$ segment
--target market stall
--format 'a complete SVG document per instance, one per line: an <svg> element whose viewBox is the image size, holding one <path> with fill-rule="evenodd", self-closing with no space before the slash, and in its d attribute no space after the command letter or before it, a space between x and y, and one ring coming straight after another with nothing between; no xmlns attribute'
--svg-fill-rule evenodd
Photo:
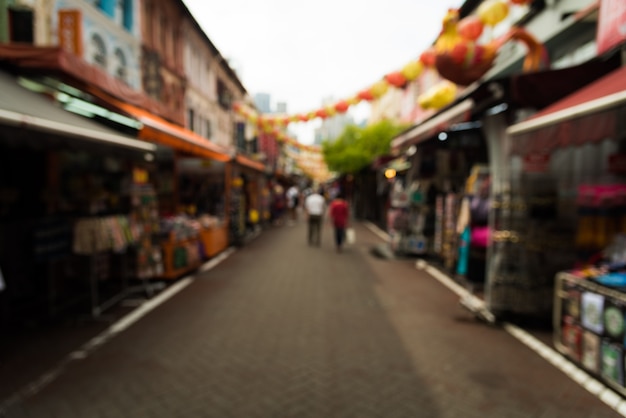
<svg viewBox="0 0 626 418"><path fill-rule="evenodd" d="M174 168L172 169L175 212L162 212L162 230L161 239L165 263L164 278L176 278L197 268L203 260L212 257L225 250L228 245L228 222L226 208L226 189L227 163L210 159L179 155L174 158Z"/></svg>

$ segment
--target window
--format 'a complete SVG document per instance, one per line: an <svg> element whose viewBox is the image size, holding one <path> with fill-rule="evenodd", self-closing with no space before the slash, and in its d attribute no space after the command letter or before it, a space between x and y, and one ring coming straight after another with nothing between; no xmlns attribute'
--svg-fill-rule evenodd
<svg viewBox="0 0 626 418"><path fill-rule="evenodd" d="M115 76L119 79L124 81L128 81L127 78L127 61L125 56L123 52L120 48L116 48L114 55L116 60Z"/></svg>
<svg viewBox="0 0 626 418"><path fill-rule="evenodd" d="M189 130L194 131L195 119L195 114L194 110L190 108L189 110L188 108L188 122L187 120Z"/></svg>
<svg viewBox="0 0 626 418"><path fill-rule="evenodd" d="M231 94L228 90L224 83L220 80L217 81L217 86L218 102L224 110L229 110L232 103L232 98Z"/></svg>
<svg viewBox="0 0 626 418"><path fill-rule="evenodd" d="M92 57L94 63L101 67L105 69L107 68L107 56L105 43L101 36L97 34L94 34L91 39L92 49L93 50Z"/></svg>
<svg viewBox="0 0 626 418"><path fill-rule="evenodd" d="M212 124L210 119L206 119L208 120L205 120L205 136L210 139L211 139L213 133L212 130Z"/></svg>
<svg viewBox="0 0 626 418"><path fill-rule="evenodd" d="M33 11L29 9L19 9L9 8L8 11L10 37L10 41L15 42L22 42L32 44L34 40L34 20Z"/></svg>

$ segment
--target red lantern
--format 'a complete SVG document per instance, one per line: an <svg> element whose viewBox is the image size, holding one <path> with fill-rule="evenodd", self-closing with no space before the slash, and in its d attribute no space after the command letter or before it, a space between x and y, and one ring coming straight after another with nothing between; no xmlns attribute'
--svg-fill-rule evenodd
<svg viewBox="0 0 626 418"><path fill-rule="evenodd" d="M349 106L347 102L343 100L341 100L335 104L335 110L340 113L344 113L348 110Z"/></svg>
<svg viewBox="0 0 626 418"><path fill-rule="evenodd" d="M484 27L484 23L476 16L468 16L460 21L457 28L458 32L462 37L467 39L474 40L478 39L481 35L483 31Z"/></svg>
<svg viewBox="0 0 626 418"><path fill-rule="evenodd" d="M309 120L307 115L301 114L299 114L298 117L299 120L303 122L307 122Z"/></svg>
<svg viewBox="0 0 626 418"><path fill-rule="evenodd" d="M393 72L386 75L385 76L385 80L391 85L398 88L401 88L405 86L407 81L404 75L400 72Z"/></svg>
<svg viewBox="0 0 626 418"><path fill-rule="evenodd" d="M328 115L325 109L320 109L315 112L315 116L322 118L322 119L326 119L328 116Z"/></svg>
<svg viewBox="0 0 626 418"><path fill-rule="evenodd" d="M436 52L433 48L429 48L420 55L420 62L422 62L425 66L430 67L435 66Z"/></svg>
<svg viewBox="0 0 626 418"><path fill-rule="evenodd" d="M361 99L361 100L370 101L374 100L374 97L372 93L369 89L365 89L367 90L362 90L362 91L358 93L357 97Z"/></svg>
<svg viewBox="0 0 626 418"><path fill-rule="evenodd" d="M233 107L233 110L239 112L241 108L241 104L239 103L234 103L232 107Z"/></svg>
<svg viewBox="0 0 626 418"><path fill-rule="evenodd" d="M518 5L525 5L531 3L532 0L510 0L511 2L512 3Z"/></svg>

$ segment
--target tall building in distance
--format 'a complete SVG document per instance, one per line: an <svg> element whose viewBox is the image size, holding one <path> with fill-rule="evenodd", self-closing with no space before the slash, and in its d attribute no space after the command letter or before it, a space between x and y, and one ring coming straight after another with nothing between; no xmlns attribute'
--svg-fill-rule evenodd
<svg viewBox="0 0 626 418"><path fill-rule="evenodd" d="M271 108L270 106L271 98L270 94L266 93L256 93L253 98L255 105L256 106L258 111L262 113L271 113Z"/></svg>
<svg viewBox="0 0 626 418"><path fill-rule="evenodd" d="M334 116L323 120L321 126L314 131L314 144L319 145L326 140L331 142L337 139L342 133L346 126L355 124L354 118L347 113L339 114L339 113ZM323 107L334 104L337 101L332 97L328 97L321 102Z"/></svg>

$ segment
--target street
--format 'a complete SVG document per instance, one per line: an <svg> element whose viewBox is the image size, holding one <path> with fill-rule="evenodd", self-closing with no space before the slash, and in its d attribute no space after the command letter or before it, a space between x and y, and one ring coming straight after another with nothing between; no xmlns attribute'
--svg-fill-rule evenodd
<svg viewBox="0 0 626 418"><path fill-rule="evenodd" d="M485 324L459 305L459 297L424 270L416 269L414 258L388 260L374 256L370 249L383 241L367 225L355 223L357 243L336 254L329 225L324 225L321 248L307 246L305 221L301 218L294 226L271 227L212 267L170 285L171 296L99 334L100 340L90 337L91 344L81 343L82 350L59 357L47 378L30 387L20 383L0 404L6 417L184 417L335 418L404 417L526 418L619 417L617 412L499 326ZM0 381L21 382L17 376L6 375L11 368L3 367ZM537 331L549 340L547 331ZM22 354L36 356L30 349Z"/></svg>

